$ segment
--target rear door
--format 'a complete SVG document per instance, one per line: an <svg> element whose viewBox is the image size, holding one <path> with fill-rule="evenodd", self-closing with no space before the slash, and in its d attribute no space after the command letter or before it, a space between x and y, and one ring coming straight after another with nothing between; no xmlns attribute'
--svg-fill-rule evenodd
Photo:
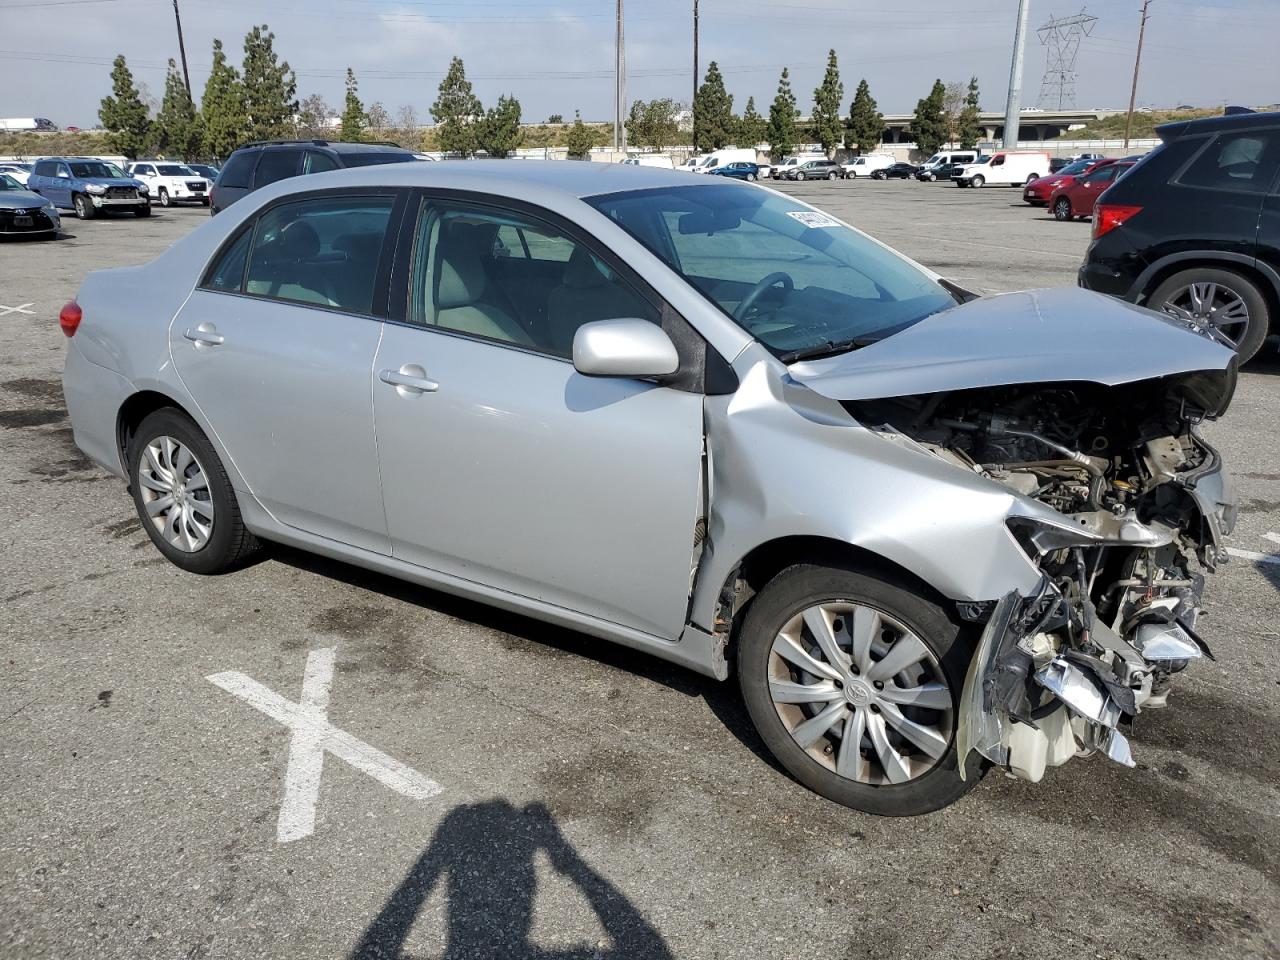
<svg viewBox="0 0 1280 960"><path fill-rule="evenodd" d="M51 179L46 181L47 187L41 192L58 206L63 207L70 207L72 202L72 184L70 168L66 162L54 162Z"/></svg>
<svg viewBox="0 0 1280 960"><path fill-rule="evenodd" d="M271 146L263 150L254 174L253 187L256 190L273 183L299 175L304 151L300 147L286 146Z"/></svg>
<svg viewBox="0 0 1280 960"><path fill-rule="evenodd" d="M1274 211L1275 202L1267 196L1273 187L1280 162L1280 129L1251 129L1221 134L1209 140L1172 179L1169 202L1181 210L1178 222L1195 225L1200 246L1207 240L1212 248L1253 258L1264 211Z"/></svg>
<svg viewBox="0 0 1280 960"><path fill-rule="evenodd" d="M390 191L329 192L298 196L273 205L226 243L170 327L170 347L177 371L251 491L283 523L325 538L384 554L389 553L379 480L371 398L371 370L381 331L391 250L386 239L396 196Z"/></svg>

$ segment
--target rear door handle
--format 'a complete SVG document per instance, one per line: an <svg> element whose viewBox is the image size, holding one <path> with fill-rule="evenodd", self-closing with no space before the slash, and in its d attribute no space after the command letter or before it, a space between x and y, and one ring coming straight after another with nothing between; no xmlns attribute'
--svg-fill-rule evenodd
<svg viewBox="0 0 1280 960"><path fill-rule="evenodd" d="M396 387L403 394L418 394L438 391L439 383L427 378L425 370L418 364L405 364L398 370L384 369L379 372L379 379L383 382Z"/></svg>
<svg viewBox="0 0 1280 960"><path fill-rule="evenodd" d="M192 329L187 329L182 336L197 345L213 346L220 345L224 342L223 336L217 333L215 325L205 322Z"/></svg>

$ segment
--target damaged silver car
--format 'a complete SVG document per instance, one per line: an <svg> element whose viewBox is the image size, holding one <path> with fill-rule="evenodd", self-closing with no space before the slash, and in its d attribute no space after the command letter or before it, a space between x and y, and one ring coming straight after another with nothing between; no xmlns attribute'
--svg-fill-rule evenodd
<svg viewBox="0 0 1280 960"><path fill-rule="evenodd" d="M128 483L144 527L159 550L182 569L210 575L242 565L268 541L287 543L637 648L722 680L735 671L749 713L766 745L797 780L836 802L880 814L920 814L953 803L993 764L1031 781L1074 756L1095 752L1131 764L1130 723L1140 711L1166 705L1175 675L1211 652L1196 628L1204 577L1218 565L1236 516L1221 460L1198 426L1225 413L1236 382L1234 353L1172 319L1074 288L977 298L813 207L753 185L620 165L471 162L360 168L277 183L204 225L147 266L93 273L60 319L69 339L64 386L78 446Z"/></svg>

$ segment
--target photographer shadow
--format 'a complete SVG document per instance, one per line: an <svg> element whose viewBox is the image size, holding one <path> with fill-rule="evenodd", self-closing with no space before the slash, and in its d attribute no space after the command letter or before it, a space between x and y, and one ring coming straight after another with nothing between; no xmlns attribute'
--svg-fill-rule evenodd
<svg viewBox="0 0 1280 960"><path fill-rule="evenodd" d="M412 926L436 886L447 876L447 943L443 960L502 957L512 960L673 960L660 934L610 882L593 870L565 839L548 809L538 802L518 809L503 799L455 807L443 819L429 845L365 931L348 960L409 960L403 949ZM612 945L547 950L530 943L537 883L534 855L541 850L557 872L580 889Z"/></svg>

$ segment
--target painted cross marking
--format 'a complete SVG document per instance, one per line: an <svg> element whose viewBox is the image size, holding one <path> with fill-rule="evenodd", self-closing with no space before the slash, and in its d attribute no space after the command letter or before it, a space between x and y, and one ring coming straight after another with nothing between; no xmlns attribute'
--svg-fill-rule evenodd
<svg viewBox="0 0 1280 960"><path fill-rule="evenodd" d="M277 841L283 843L304 838L313 833L324 755L330 753L395 791L415 799L425 800L443 791L441 785L333 725L327 717L337 647L314 649L307 655L301 699L295 704L240 672L230 671L208 675L206 679L292 730L283 797L277 827Z"/></svg>
<svg viewBox="0 0 1280 960"><path fill-rule="evenodd" d="M29 302L13 307L0 304L0 316L6 316L11 313L25 314L34 316L34 311L26 308L32 307L33 303Z"/></svg>

